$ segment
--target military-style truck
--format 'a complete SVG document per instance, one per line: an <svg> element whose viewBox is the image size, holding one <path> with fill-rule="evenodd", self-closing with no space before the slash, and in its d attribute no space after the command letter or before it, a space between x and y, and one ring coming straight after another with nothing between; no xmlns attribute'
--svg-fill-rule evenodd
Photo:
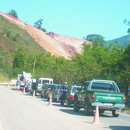
<svg viewBox="0 0 130 130"><path fill-rule="evenodd" d="M119 115L120 110L124 107L125 107L125 104L126 100L125 95L120 92L119 88L115 82L114 81L106 80L93 80L89 81L86 81L82 87L80 91L76 92L74 96L74 103L73 110L75 111L79 111L80 108L84 108L84 111L86 115L89 115L93 113L97 105L98 105L99 109L99 113L103 113L107 110L112 111L112 116L114 117L118 117Z"/></svg>

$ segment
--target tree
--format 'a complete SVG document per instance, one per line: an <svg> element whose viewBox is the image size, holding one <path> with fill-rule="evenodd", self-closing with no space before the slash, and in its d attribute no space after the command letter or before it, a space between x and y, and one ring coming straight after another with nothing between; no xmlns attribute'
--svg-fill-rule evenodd
<svg viewBox="0 0 130 130"><path fill-rule="evenodd" d="M17 13L16 11L12 9L13 10L9 11L9 13L7 14L9 14L17 18L18 18Z"/></svg>
<svg viewBox="0 0 130 130"><path fill-rule="evenodd" d="M39 19L38 21L34 23L34 27L35 27L43 31L44 32L46 32L46 29L42 28L43 20L44 19Z"/></svg>
<svg viewBox="0 0 130 130"><path fill-rule="evenodd" d="M129 27L130 25L130 21L126 19L123 21L123 23L128 25ZM128 28L127 33L130 34L130 28Z"/></svg>
<svg viewBox="0 0 130 130"><path fill-rule="evenodd" d="M130 34L130 27L127 31L128 34Z"/></svg>
<svg viewBox="0 0 130 130"><path fill-rule="evenodd" d="M13 62L13 68L23 68L25 64L25 53L23 49L21 48L19 49L18 50L14 57Z"/></svg>
<svg viewBox="0 0 130 130"><path fill-rule="evenodd" d="M82 39L84 39L99 45L104 45L105 41L103 40L106 39L102 36L97 34L89 34L91 35L87 35L87 36Z"/></svg>

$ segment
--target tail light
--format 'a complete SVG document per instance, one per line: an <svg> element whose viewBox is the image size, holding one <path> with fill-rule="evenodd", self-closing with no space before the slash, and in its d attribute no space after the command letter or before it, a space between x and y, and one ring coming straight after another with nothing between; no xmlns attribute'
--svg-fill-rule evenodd
<svg viewBox="0 0 130 130"><path fill-rule="evenodd" d="M69 100L73 100L74 95L73 97L73 95L69 95Z"/></svg>
<svg viewBox="0 0 130 130"><path fill-rule="evenodd" d="M46 89L46 93L50 92L49 91L49 89Z"/></svg>
<svg viewBox="0 0 130 130"><path fill-rule="evenodd" d="M96 95L92 94L91 99L94 100L95 100L95 96Z"/></svg>
<svg viewBox="0 0 130 130"><path fill-rule="evenodd" d="M123 102L126 103L126 97L124 96L123 98Z"/></svg>

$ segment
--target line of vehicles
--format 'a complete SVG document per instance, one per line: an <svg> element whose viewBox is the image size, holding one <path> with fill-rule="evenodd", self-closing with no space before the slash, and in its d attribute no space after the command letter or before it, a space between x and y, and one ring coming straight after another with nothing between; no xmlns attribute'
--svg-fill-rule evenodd
<svg viewBox="0 0 130 130"><path fill-rule="evenodd" d="M119 88L115 81L107 80L98 80L96 79L84 82L85 83L81 86L77 85L63 84L56 84L54 83L52 78L40 78L38 79L32 79L32 80L30 92L32 95L35 89L35 93L36 97L38 95L42 97L40 98L44 98L49 101L50 96L49 96L51 93L52 97L52 101L57 101L62 105L67 105L65 106L73 105L73 110L77 112L78 111L82 108L84 109L84 113L87 115L89 115L95 112L95 109L98 104L99 108L99 112L100 114L105 112L106 111L111 111L113 117L118 117L121 109L125 107L126 99L125 95L122 93L121 93Z"/></svg>

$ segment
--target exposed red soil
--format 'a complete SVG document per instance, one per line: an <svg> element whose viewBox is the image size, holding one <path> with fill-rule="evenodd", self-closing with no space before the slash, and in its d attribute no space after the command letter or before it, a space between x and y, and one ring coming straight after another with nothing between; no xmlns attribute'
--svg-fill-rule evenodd
<svg viewBox="0 0 130 130"><path fill-rule="evenodd" d="M30 35L30 36L34 38L36 42L48 52L49 52L53 55L66 57L64 58L69 59L77 53L81 53L82 44L85 42L88 44L90 44L90 42L76 38L68 36L64 36L59 34L52 33L54 34L50 35L42 31L27 23L25 23L23 22L11 15L0 12L0 15L4 16L7 19L11 22L17 25L21 28L27 30L27 31Z"/></svg>

